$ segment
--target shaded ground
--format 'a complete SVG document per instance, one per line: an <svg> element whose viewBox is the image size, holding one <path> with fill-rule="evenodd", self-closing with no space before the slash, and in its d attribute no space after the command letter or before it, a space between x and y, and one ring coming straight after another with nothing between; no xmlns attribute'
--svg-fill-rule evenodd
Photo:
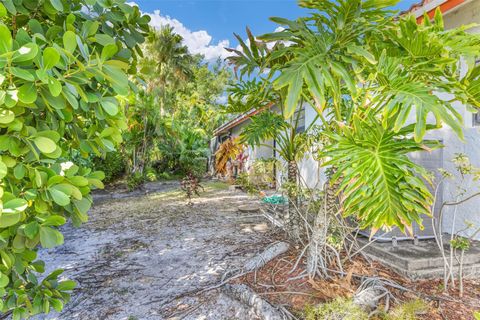
<svg viewBox="0 0 480 320"><path fill-rule="evenodd" d="M295 269L294 267L301 252L297 249L292 248L289 252L279 256L268 263L256 273L251 273L233 281L237 283L244 283L250 286L255 292L275 305L284 305L289 307L290 311L300 314L305 310L306 306L313 306L328 302L340 297L351 298L360 284L361 278L365 276L373 276L392 280L408 290L389 289L397 300L392 304L394 308L397 304L420 299L425 301L425 309L419 309L414 319L425 320L474 320L474 312L480 310L480 280L476 278L466 279L464 283L465 289L464 297L460 297L458 290L451 289L448 293L443 292L442 280L438 279L424 280L410 280L401 275L396 273L391 269L375 261L368 261L358 255L353 261L344 263L346 276L337 276L333 274L331 279L312 279L300 276L305 273L306 262L304 257ZM379 316L371 319L409 320L413 318L383 318Z"/></svg>
<svg viewBox="0 0 480 320"><path fill-rule="evenodd" d="M64 268L66 276L78 282L80 286L74 292L72 299L61 315L50 314L36 319L116 319L255 319L242 306L215 290L199 293L202 289L218 283L226 268L237 266L273 241L274 235L262 218L256 215L239 213L237 207L251 200L245 194L226 191L224 184L210 184L201 198L195 199L192 207L187 206L184 197L173 184L156 189L157 193L133 197L126 195L117 199L107 196L90 211L90 221L78 229L68 226L64 228L65 244L53 250L42 252L42 257L50 269Z"/></svg>

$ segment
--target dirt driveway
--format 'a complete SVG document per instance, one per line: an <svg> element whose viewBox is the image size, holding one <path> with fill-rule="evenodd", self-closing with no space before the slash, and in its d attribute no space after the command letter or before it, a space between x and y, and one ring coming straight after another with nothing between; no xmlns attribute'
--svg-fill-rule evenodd
<svg viewBox="0 0 480 320"><path fill-rule="evenodd" d="M201 289L218 283L225 270L239 265L273 241L273 232L259 215L238 213L238 206L255 200L240 192L229 192L221 183L210 183L201 197L195 199L192 207L187 206L182 193L173 185L165 190L148 195L104 200L94 206L90 213L90 221L78 229L68 226L64 228L65 244L53 250L40 253L50 269L63 268L66 276L77 281L79 285L62 314L50 314L36 319L82 319L124 319L128 320L153 319L254 319L252 315L239 304L216 290L198 294Z"/></svg>

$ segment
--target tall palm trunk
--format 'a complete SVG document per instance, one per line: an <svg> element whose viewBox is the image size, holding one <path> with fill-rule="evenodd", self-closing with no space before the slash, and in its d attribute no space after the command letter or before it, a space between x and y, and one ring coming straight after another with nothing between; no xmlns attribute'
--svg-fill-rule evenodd
<svg viewBox="0 0 480 320"><path fill-rule="evenodd" d="M298 176L298 170L296 161L292 160L288 162L288 182L292 184L297 184Z"/></svg>

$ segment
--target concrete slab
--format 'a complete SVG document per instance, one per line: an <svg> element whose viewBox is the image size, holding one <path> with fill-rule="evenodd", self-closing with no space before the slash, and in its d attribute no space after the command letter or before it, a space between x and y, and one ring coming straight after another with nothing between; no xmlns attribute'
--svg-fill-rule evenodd
<svg viewBox="0 0 480 320"><path fill-rule="evenodd" d="M249 204L238 206L238 211L239 211L243 213L256 213L260 211L260 207L259 205L255 203L250 203L252 204Z"/></svg>
<svg viewBox="0 0 480 320"><path fill-rule="evenodd" d="M377 261L412 279L442 277L444 272L442 255L434 240L420 240L417 245L413 241L399 241L397 246L393 246L391 242L374 242L363 250L368 256ZM464 275L467 277L476 277L480 276L480 242L475 241L469 251L465 252L464 263ZM360 245L364 245L369 242L366 238L359 239ZM448 240L446 240L445 249L449 250ZM454 264L457 268L459 266L455 258Z"/></svg>

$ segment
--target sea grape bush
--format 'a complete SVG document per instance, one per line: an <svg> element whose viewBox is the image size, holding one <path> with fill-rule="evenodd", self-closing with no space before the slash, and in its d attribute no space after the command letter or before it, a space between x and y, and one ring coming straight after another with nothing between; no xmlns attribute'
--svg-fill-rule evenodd
<svg viewBox="0 0 480 320"><path fill-rule="evenodd" d="M69 161L73 152L80 152L84 157L94 154L98 156L115 149L115 145L121 142L121 131L126 127L125 118L116 97L126 95L133 87L127 75L136 71L136 56L141 54L139 45L148 31L149 17L142 15L137 7L133 7L120 0L1 0L0 5L0 255L0 309L2 313L12 313L14 319L25 318L33 314L48 313L52 308L60 312L76 284L72 281L58 279L63 270L55 271L46 276L40 276L45 269L44 262L37 260L37 248L53 248L63 243L63 236L57 228L70 219L75 226L85 222L92 202L90 190L102 187L103 174L77 165Z"/></svg>

